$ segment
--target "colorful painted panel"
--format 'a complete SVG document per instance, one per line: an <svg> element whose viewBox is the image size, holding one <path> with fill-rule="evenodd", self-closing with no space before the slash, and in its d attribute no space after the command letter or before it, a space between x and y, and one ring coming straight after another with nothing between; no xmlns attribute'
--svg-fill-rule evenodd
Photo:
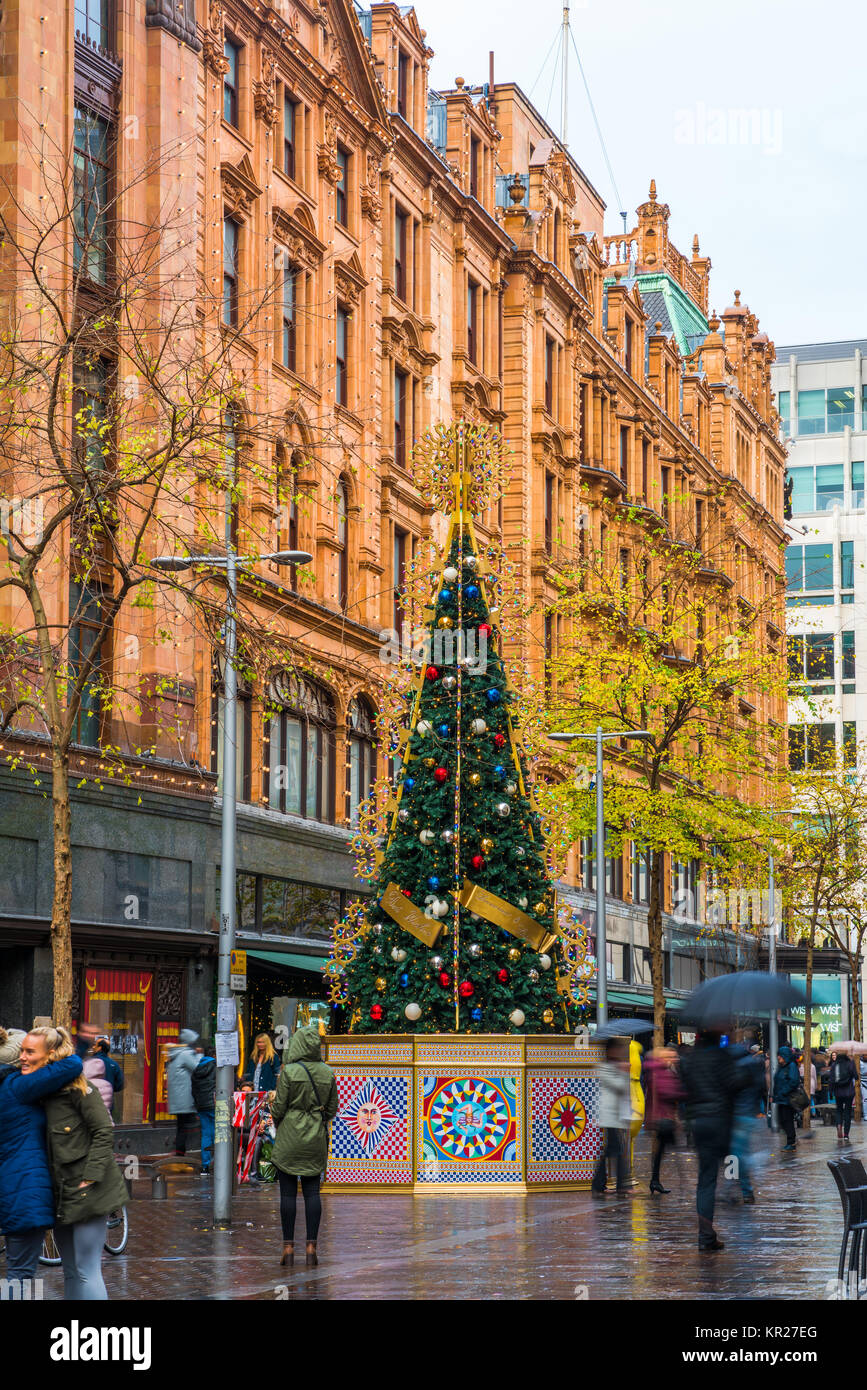
<svg viewBox="0 0 867 1390"><path fill-rule="evenodd" d="M528 1076L529 1127L527 1177L528 1184L589 1181L601 1150L602 1135L595 1122L596 1107L598 1102L598 1082L588 1071L556 1072Z"/></svg>
<svg viewBox="0 0 867 1390"><path fill-rule="evenodd" d="M333 1123L326 1181L330 1183L410 1183L412 1179L412 1161L410 1147L412 1088L411 1070L378 1070L374 1072L351 1072L335 1069L340 1107Z"/></svg>
<svg viewBox="0 0 867 1390"><path fill-rule="evenodd" d="M475 1072L465 1076L421 1074L417 1077L417 1151L416 1178L419 1183L480 1182L522 1182L523 1115L521 1074L504 1075L491 1072Z"/></svg>

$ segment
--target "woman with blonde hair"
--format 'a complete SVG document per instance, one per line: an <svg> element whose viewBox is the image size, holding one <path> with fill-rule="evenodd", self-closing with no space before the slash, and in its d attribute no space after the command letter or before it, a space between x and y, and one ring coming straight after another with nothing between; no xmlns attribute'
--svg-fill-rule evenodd
<svg viewBox="0 0 867 1390"><path fill-rule="evenodd" d="M6 1276L12 1291L21 1293L21 1281L34 1279L45 1231L55 1223L55 1203L46 1142L46 1116L41 1101L70 1084L81 1084L82 1057L72 1055L72 1044L65 1030L41 1026L22 1036L17 1063L0 1065L0 1228L5 1232L7 1264ZM97 1031L83 1027L79 1050L86 1050Z"/></svg>
<svg viewBox="0 0 867 1390"><path fill-rule="evenodd" d="M64 1296L67 1300L104 1301L108 1298L100 1269L108 1214L127 1203L128 1193L113 1153L113 1125L100 1094L82 1075L63 1089L48 1096L44 1102L47 1124L48 1159L56 1203L55 1238L61 1255L64 1277ZM71 1054L74 1046L67 1031L60 1028L61 1039L45 1060L56 1061ZM95 1030L85 1039L88 1048L95 1034Z"/></svg>
<svg viewBox="0 0 867 1390"><path fill-rule="evenodd" d="M261 1033L256 1036L250 1058L243 1076L242 1089L251 1089L255 1091L270 1091L275 1089L280 1067L271 1037L268 1033Z"/></svg>

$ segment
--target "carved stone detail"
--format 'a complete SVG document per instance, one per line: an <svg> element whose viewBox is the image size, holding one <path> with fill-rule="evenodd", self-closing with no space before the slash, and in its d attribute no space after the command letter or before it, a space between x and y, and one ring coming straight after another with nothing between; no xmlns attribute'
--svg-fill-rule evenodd
<svg viewBox="0 0 867 1390"><path fill-rule="evenodd" d="M275 74L276 70L276 56L270 49L263 47L261 54L261 75L259 80L253 83L253 97L255 114L266 126L271 127L275 124L277 117L276 86Z"/></svg>
<svg viewBox="0 0 867 1390"><path fill-rule="evenodd" d="M157 973L156 990L156 1015L157 1021L163 1020L180 1021L181 1017L183 986L183 976L181 971L159 969Z"/></svg>

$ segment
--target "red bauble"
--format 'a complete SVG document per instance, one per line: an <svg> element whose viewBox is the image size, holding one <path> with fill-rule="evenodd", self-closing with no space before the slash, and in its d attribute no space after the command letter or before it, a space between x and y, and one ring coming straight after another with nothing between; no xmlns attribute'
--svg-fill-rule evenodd
<svg viewBox="0 0 867 1390"><path fill-rule="evenodd" d="M405 889L406 890L401 890L404 896L411 897L411 890Z"/></svg>
<svg viewBox="0 0 867 1390"><path fill-rule="evenodd" d="M428 666L426 673L426 678L431 681L437 680L439 676L439 670L434 666Z"/></svg>
<svg viewBox="0 0 867 1390"><path fill-rule="evenodd" d="M472 855L471 864L474 870L479 870L484 867L485 862L484 858L481 854L477 854L473 856Z"/></svg>
<svg viewBox="0 0 867 1390"><path fill-rule="evenodd" d="M474 985L469 981L462 981L459 986L459 993L461 997L466 999L471 997L474 993Z"/></svg>
<svg viewBox="0 0 867 1390"><path fill-rule="evenodd" d="M448 770L444 767L437 767L434 771L434 779L438 784L442 784L447 780L448 774Z"/></svg>
<svg viewBox="0 0 867 1390"><path fill-rule="evenodd" d="M493 629L489 623L481 623L478 628L479 633L485 634L486 638L491 636Z"/></svg>
<svg viewBox="0 0 867 1390"><path fill-rule="evenodd" d="M506 968L502 968L497 971L497 981L502 984L507 984L509 980L509 972Z"/></svg>
<svg viewBox="0 0 867 1390"><path fill-rule="evenodd" d="M370 1018L374 1021L381 1021L383 1014L383 1007L379 1004L374 1004L370 1010Z"/></svg>
<svg viewBox="0 0 867 1390"><path fill-rule="evenodd" d="M505 736L501 733L497 733L494 737L494 743L497 748L502 748L505 744L506 740Z"/></svg>
<svg viewBox="0 0 867 1390"><path fill-rule="evenodd" d="M447 988L450 984L450 975L444 971L439 974L438 980L440 984L443 988Z"/></svg>

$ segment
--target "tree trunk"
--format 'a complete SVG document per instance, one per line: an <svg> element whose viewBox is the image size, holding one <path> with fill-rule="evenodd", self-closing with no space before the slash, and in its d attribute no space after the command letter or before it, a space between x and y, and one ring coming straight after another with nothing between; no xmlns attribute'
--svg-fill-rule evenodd
<svg viewBox="0 0 867 1390"><path fill-rule="evenodd" d="M806 981L806 997L803 1056L804 1078L803 1083L806 1094L810 1096L810 1083L812 1059L811 1039L812 1027L812 998L813 958L815 931L815 921L810 926L807 948ZM810 1131L810 1106L803 1111L802 1122L803 1131Z"/></svg>
<svg viewBox="0 0 867 1390"><path fill-rule="evenodd" d="M664 1041L665 1002L664 987L664 968L661 889L662 881L662 854L654 849L651 854L651 872L650 901L648 911L648 930L654 1017L654 1047L661 1047Z"/></svg>
<svg viewBox="0 0 867 1390"><path fill-rule="evenodd" d="M52 748L52 787L54 876L51 931L54 991L52 1015L54 1024L69 1028L71 1024L72 991L71 894L71 813L69 787L69 767L68 750Z"/></svg>

